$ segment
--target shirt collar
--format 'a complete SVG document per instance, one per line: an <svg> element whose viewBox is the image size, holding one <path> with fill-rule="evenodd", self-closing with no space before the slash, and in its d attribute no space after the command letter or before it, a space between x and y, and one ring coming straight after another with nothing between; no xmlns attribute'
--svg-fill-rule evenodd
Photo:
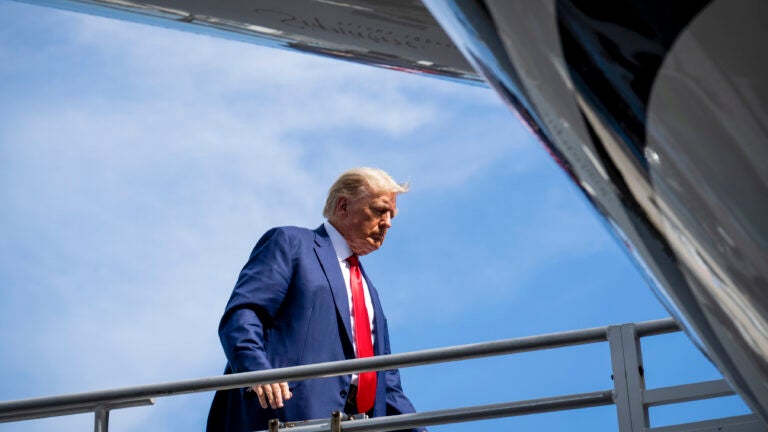
<svg viewBox="0 0 768 432"><path fill-rule="evenodd" d="M343 237L337 230L327 219L324 223L324 227L328 233L337 256L338 261L345 261L349 256L353 254L351 249L346 241Z"/></svg>

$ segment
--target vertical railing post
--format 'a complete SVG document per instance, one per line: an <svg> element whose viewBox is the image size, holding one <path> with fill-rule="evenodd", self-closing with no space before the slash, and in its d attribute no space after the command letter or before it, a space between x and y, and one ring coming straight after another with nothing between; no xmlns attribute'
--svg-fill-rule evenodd
<svg viewBox="0 0 768 432"><path fill-rule="evenodd" d="M645 389L644 373L642 363L640 343L634 323L615 326L609 326L607 334L611 353L615 400L620 432L645 432L649 427L648 412L643 403L643 393Z"/></svg>
<svg viewBox="0 0 768 432"><path fill-rule="evenodd" d="M95 432L108 432L109 414L109 410L106 406L102 405L95 409L94 414L95 414L94 429Z"/></svg>

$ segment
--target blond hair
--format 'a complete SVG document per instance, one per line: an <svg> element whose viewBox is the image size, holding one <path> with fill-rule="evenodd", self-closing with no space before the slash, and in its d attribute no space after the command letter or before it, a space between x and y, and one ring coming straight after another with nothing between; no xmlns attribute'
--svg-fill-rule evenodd
<svg viewBox="0 0 768 432"><path fill-rule="evenodd" d="M366 195L386 193L394 193L398 194L407 192L410 188L409 183L397 183L389 174L379 168L361 167L351 169L341 174L330 188L326 202L323 211L323 216L329 219L332 217L337 202L340 197L345 197L350 200L353 200Z"/></svg>

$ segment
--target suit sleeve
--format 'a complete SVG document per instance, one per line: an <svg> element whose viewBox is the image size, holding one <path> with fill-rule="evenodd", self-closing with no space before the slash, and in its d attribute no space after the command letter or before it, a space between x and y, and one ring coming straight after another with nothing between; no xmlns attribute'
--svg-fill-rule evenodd
<svg viewBox="0 0 768 432"><path fill-rule="evenodd" d="M417 412L413 405L404 393L401 383L400 375L398 369L385 370L386 388L386 416ZM391 354L389 335L386 317L383 322L385 326L384 333L384 355ZM418 428L409 430L396 432L427 432L426 428Z"/></svg>
<svg viewBox="0 0 768 432"><path fill-rule="evenodd" d="M266 332L273 323L273 319L284 299L290 285L292 272L292 246L290 237L283 229L276 228L266 232L256 245L240 274L219 326L219 337L233 373L271 369L272 367L266 355Z"/></svg>

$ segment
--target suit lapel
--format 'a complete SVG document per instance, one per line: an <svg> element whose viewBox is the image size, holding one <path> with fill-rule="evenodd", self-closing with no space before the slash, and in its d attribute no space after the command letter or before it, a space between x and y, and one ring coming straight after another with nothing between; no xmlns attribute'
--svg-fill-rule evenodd
<svg viewBox="0 0 768 432"><path fill-rule="evenodd" d="M347 340L352 347L350 310L345 283L341 271L338 259L335 250L324 226L322 225L315 230L315 252L328 281L337 311L338 316L341 318L345 328Z"/></svg>

